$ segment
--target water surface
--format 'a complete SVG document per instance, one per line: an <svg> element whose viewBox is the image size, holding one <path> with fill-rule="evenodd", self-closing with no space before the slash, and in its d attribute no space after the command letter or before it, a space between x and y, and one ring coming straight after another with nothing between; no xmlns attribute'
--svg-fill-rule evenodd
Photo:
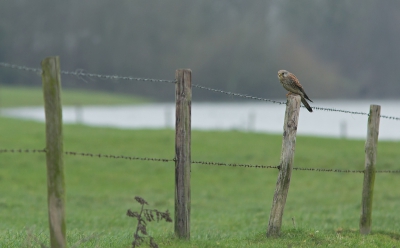
<svg viewBox="0 0 400 248"><path fill-rule="evenodd" d="M254 132L282 133L285 109L285 105L279 105L266 102L222 103L194 103L192 105L192 129L201 130L234 130ZM174 128L175 114L175 103L158 103L157 104L118 106L97 106L63 107L63 120L65 124L74 123L79 123L92 126L104 126L128 129L145 129ZM368 116L316 110L310 114L305 108L301 108L298 129L298 134L303 135L356 138L366 139ZM381 104L381 115L400 116L400 101L380 100L370 100L368 101L315 101L315 106L368 113L370 104ZM17 108L2 109L2 115L11 117L41 121L44 121L44 109L39 107L25 107ZM400 121L390 120L381 118L379 140L400 140Z"/></svg>

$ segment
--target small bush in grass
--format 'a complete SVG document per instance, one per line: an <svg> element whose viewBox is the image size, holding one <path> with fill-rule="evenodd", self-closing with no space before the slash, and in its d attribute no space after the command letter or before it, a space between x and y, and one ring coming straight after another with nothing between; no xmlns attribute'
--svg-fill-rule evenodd
<svg viewBox="0 0 400 248"><path fill-rule="evenodd" d="M141 203L141 208L140 212L134 212L129 209L127 210L127 214L129 217L136 218L138 222L137 223L136 230L134 233L134 239L132 243L132 248L140 246L144 241L147 235L149 239L149 243L150 247L154 248L158 248L158 246L154 240L147 232L147 225L146 220L147 222L156 221L158 222L163 219L167 222L172 222L169 211L163 212L159 211L155 209L145 209L143 205L149 205L143 198L136 196L135 199L140 205Z"/></svg>

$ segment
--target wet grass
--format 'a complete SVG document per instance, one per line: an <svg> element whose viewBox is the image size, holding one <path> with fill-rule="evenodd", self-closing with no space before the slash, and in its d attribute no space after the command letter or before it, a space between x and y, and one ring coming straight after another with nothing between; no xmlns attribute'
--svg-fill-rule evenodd
<svg viewBox="0 0 400 248"><path fill-rule="evenodd" d="M400 247L400 230L400 182L398 174L377 174L374 195L372 234L364 237L358 232L363 174L294 171L284 214L281 237L276 239L265 236L278 171L274 169L260 169L192 164L191 179L191 241L179 241L174 236L174 223L149 223L147 229L149 233L161 247ZM174 162L166 162L97 158L65 155L65 165L67 200L67 233L70 246L86 240L77 247L130 247L136 225L126 214L127 209L134 209L137 205L133 197L141 196L150 203L150 207L162 211L169 210L174 217ZM22 154L0 153L0 247L40 247L40 243L49 244L47 212L46 169L44 154L26 153ZM96 128L77 125L64 125L65 151L73 151L143 157L174 158L174 130L122 130L107 128ZM221 162L272 165L278 165L280 156L281 135L235 132L208 132L192 131L192 160L216 161ZM295 167L326 168L362 170L364 165L364 141L321 138L298 136L296 150ZM40 149L45 147L44 123L0 118L0 148L21 148ZM400 142L380 142L378 146L377 169L400 169Z"/></svg>

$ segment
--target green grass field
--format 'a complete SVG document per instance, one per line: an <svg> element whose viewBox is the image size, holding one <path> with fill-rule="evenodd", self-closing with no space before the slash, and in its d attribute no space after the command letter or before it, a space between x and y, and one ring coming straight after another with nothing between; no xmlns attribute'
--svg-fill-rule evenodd
<svg viewBox="0 0 400 248"><path fill-rule="evenodd" d="M291 184L284 214L281 238L266 238L266 230L278 172L274 169L239 168L192 164L191 185L191 241L180 241L174 238L174 223L149 223L148 230L160 247L400 247L400 174L376 174L372 230L372 235L362 236L358 232L363 174L357 174L293 171ZM65 165L67 200L67 238L70 247L89 237L93 237L76 247L130 247L136 225L135 220L126 216L127 209L138 210L140 206L133 199L139 195L149 202L149 207L174 213L174 164L148 161L81 157L65 155ZM48 244L49 236L48 232L45 154L24 153L20 154L0 153L0 247L40 247L41 242ZM64 151L73 151L144 157L174 158L174 130L124 130L88 127L80 125L64 125ZM281 136L254 133L230 132L208 132L192 131L192 160L196 160L273 165L278 165L280 156ZM362 170L364 165L364 141L321 138L298 136L294 167L332 168ZM21 148L40 149L45 147L44 124L28 121L0 118L0 148ZM378 148L377 169L400 169L400 142L380 142Z"/></svg>
<svg viewBox="0 0 400 248"><path fill-rule="evenodd" d="M80 90L71 90L67 89L62 91L62 101L63 105L110 105L133 104L149 102L147 99L135 96L90 91ZM32 106L43 106L43 93L41 88L37 87L13 87L0 85L0 107L9 107Z"/></svg>

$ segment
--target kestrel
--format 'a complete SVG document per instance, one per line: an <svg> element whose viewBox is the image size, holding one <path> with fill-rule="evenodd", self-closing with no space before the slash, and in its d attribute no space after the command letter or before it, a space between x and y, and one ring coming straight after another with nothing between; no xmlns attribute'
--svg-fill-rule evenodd
<svg viewBox="0 0 400 248"><path fill-rule="evenodd" d="M299 82L295 75L285 70L279 70L278 73L278 77L280 81L280 82L285 89L289 91L288 95L289 94L291 93L295 94L300 95L301 99L301 101L307 109L309 112L313 112L312 108L310 106L306 100L306 99L312 102L313 102L307 95L304 90L302 86Z"/></svg>

